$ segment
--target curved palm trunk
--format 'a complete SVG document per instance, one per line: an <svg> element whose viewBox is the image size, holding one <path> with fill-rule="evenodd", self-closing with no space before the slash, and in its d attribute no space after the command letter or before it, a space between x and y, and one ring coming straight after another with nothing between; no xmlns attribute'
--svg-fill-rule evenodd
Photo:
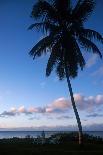
<svg viewBox="0 0 103 155"><path fill-rule="evenodd" d="M79 132L79 144L81 145L83 141L81 140L83 140L82 127L80 119L76 106L75 101L73 95L72 87L70 81L68 73L68 69L66 68L65 67L67 81L70 94L72 104L75 115L77 121Z"/></svg>

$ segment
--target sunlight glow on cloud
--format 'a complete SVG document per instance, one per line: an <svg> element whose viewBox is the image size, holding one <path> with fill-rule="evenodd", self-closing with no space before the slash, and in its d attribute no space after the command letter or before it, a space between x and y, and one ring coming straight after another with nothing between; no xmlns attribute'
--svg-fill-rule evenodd
<svg viewBox="0 0 103 155"><path fill-rule="evenodd" d="M25 106L21 106L20 108L19 106L18 112L23 113L27 110L23 107Z"/></svg>
<svg viewBox="0 0 103 155"><path fill-rule="evenodd" d="M68 111L69 110L71 110L72 106L71 101L66 99L67 98L62 97L60 98L59 98L55 100L50 104L46 106L42 107L31 107L27 109L23 106L22 106L17 109L14 107L12 107L9 111L5 111L0 114L0 117L6 117L20 115L20 114L31 115L36 113L39 114L54 114L54 113L58 114L62 113L61 114ZM103 105L103 95L99 94L96 96L90 96L86 97L80 94L74 94L75 101L78 109L82 111L91 112L93 113L95 110L96 109ZM100 116L102 116L101 114ZM89 118L89 115L88 116Z"/></svg>
<svg viewBox="0 0 103 155"><path fill-rule="evenodd" d="M48 113L59 112L63 112L63 111L68 109L69 107L70 106L71 106L70 102L66 99L63 97L56 99L52 104L46 107L46 112Z"/></svg>

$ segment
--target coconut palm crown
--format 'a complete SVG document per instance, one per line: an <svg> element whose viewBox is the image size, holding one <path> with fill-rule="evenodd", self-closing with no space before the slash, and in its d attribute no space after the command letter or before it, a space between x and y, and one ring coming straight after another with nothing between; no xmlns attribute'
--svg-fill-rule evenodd
<svg viewBox="0 0 103 155"><path fill-rule="evenodd" d="M60 81L61 80L66 77L64 76L66 75L65 70L65 65L68 69L68 73L70 78L73 78L77 76L79 68L83 69L85 65L85 61L83 57L83 52L81 52L82 47L83 48L87 51L89 51L98 54L102 59L102 55L100 51L93 41L96 40L102 43L103 43L103 39L100 33L97 32L93 30L84 28L84 24L87 20L91 14L94 8L95 4L94 0L79 0L74 8L72 6L70 0L53 0L49 1L43 0L38 0L36 4L33 7L32 14L31 12L31 17L35 19L37 22L33 24L29 27L29 29L33 29L34 28L41 31L45 34L45 37L42 39L31 49L30 54L35 60L35 58L40 56L45 53L49 52L50 54L46 69L46 75L49 76L54 67L56 68L56 72L59 77Z"/></svg>

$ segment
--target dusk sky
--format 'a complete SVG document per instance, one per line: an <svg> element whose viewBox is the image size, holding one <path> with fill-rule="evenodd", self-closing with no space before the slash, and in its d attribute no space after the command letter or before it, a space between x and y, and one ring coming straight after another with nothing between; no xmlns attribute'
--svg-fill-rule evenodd
<svg viewBox="0 0 103 155"><path fill-rule="evenodd" d="M35 21L29 16L32 10L33 4L37 1L33 0L0 0L0 128L20 128L25 127L29 128L34 127L42 127L43 130L45 125L51 129L55 127L68 127L68 131L73 124L74 130L77 125L74 113L71 104L66 80L60 81L59 80L54 70L48 79L45 75L45 69L48 58L48 55L37 59L33 61L29 54L30 50L44 35L36 31L27 30L28 28ZM103 124L103 59L101 60L98 56L91 53L86 53L83 48L82 50L87 63L85 68L82 72L80 71L77 78L71 80L72 85L74 93L75 100L77 105L81 120L83 126L91 126L91 129L97 130L96 129ZM103 0L97 0L97 4L95 9L92 15L86 23L85 22L85 27L88 28L93 29L103 34ZM103 54L103 46L96 42L96 43Z"/></svg>

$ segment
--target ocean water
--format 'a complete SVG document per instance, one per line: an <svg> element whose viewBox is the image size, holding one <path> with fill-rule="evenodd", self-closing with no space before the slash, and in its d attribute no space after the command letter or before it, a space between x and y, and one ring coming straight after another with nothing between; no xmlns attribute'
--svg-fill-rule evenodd
<svg viewBox="0 0 103 155"><path fill-rule="evenodd" d="M38 138L36 137L41 136L42 132L43 131L0 131L0 139L5 138L11 138L15 137L24 138L28 135L29 135L34 138ZM45 131L45 135L46 137L50 137L52 135L59 132L55 131Z"/></svg>
<svg viewBox="0 0 103 155"><path fill-rule="evenodd" d="M0 139L7 138L11 138L15 137L24 138L28 135L30 135L30 136L35 138L39 136L41 136L42 132L43 131L0 131ZM87 131L83 132L86 133L90 135L97 136L98 138L98 136L103 138L103 131ZM46 137L50 137L52 135L56 133L61 133L66 132L67 134L67 131L45 131L45 133Z"/></svg>

